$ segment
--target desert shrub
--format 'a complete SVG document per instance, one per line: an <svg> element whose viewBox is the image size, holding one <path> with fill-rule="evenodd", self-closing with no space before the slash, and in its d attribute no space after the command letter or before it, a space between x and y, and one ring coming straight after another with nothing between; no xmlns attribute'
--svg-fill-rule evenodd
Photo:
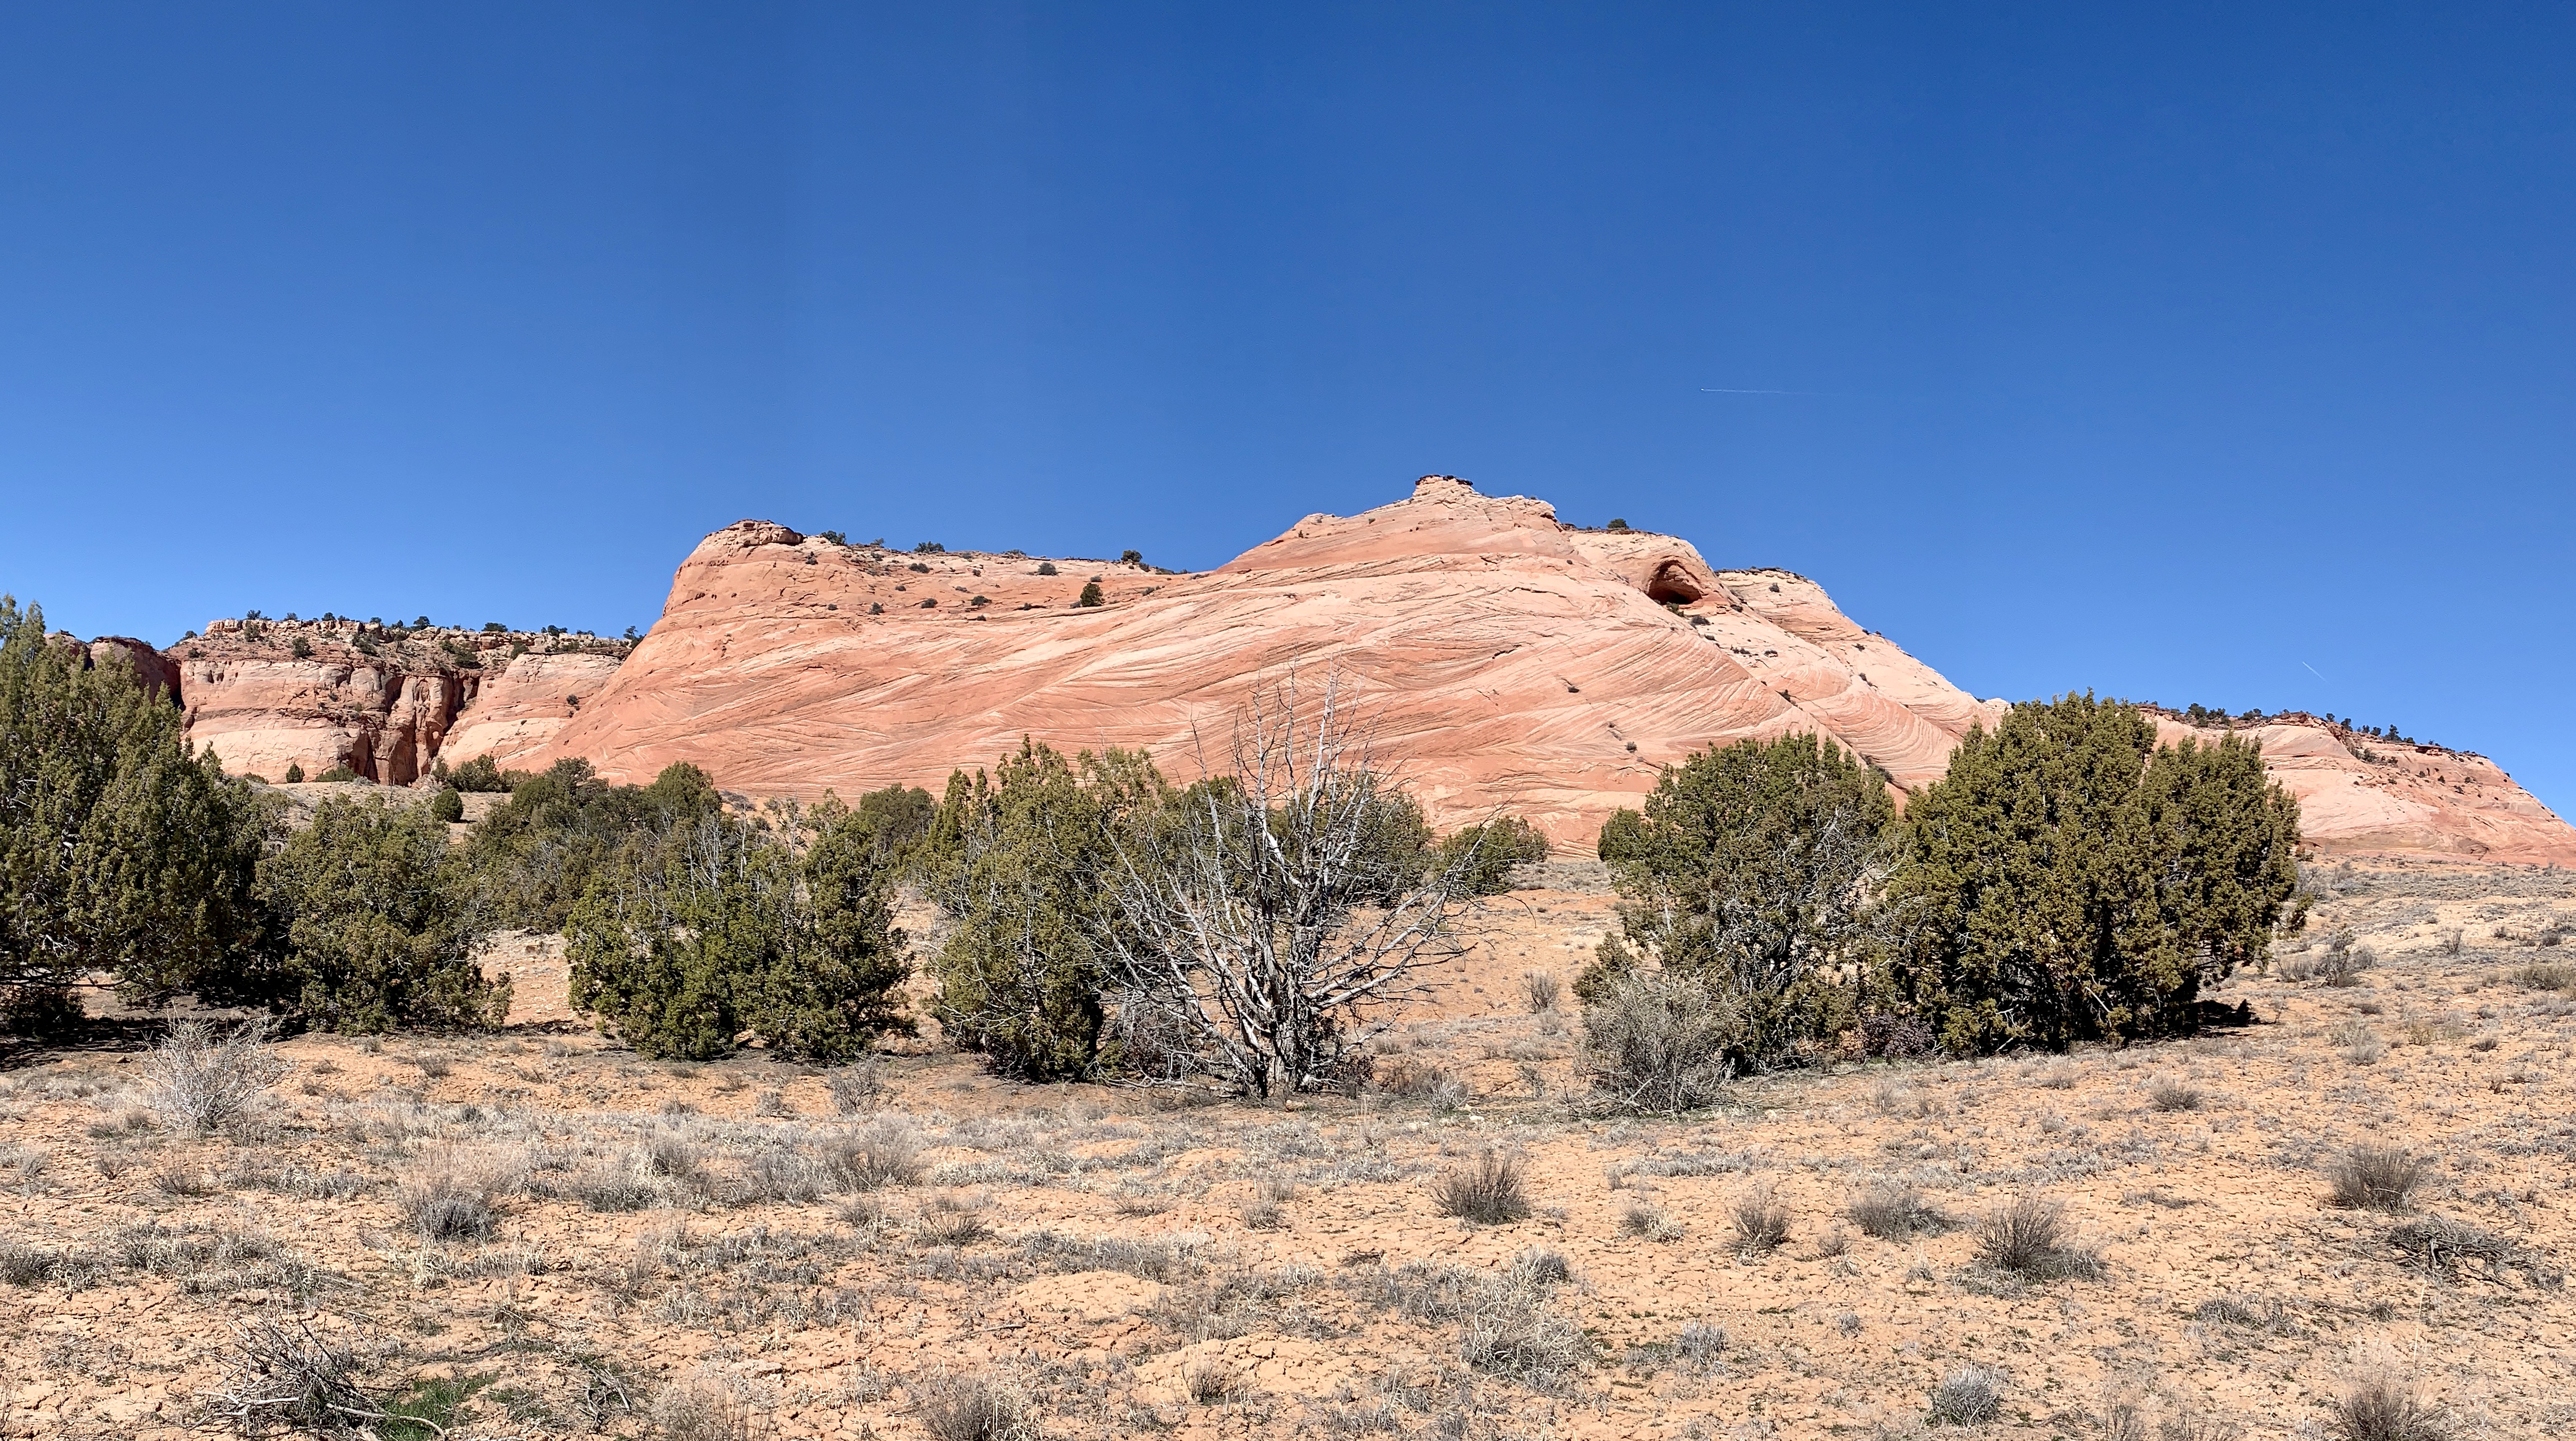
<svg viewBox="0 0 2576 1441"><path fill-rule="evenodd" d="M443 786L435 791L429 803L429 811L432 819L442 824L454 824L462 821L464 809L460 793L453 788Z"/></svg>
<svg viewBox="0 0 2576 1441"><path fill-rule="evenodd" d="M1461 868L1466 888L1475 895L1495 895L1511 890L1511 871L1520 864L1547 860L1552 850L1545 836L1529 822L1516 816L1500 816L1490 821L1462 828L1440 841L1437 864Z"/></svg>
<svg viewBox="0 0 2576 1441"><path fill-rule="evenodd" d="M1978 1367L1966 1367L1951 1371L1933 1392L1928 1408L1929 1418L1934 1424L1965 1427L1983 1425L1998 1418L2002 1411L2001 1379L1993 1372Z"/></svg>
<svg viewBox="0 0 2576 1441"><path fill-rule="evenodd" d="M2168 1079L2156 1082L2149 1090L2150 1103L2155 1110L2169 1113L2201 1110L2207 1099L2199 1089L2180 1082Z"/></svg>
<svg viewBox="0 0 2576 1441"><path fill-rule="evenodd" d="M2344 1441L2443 1441L2449 1433L2438 1412L2423 1402L2412 1385L2394 1376L2381 1373L2362 1377L2329 1408L2333 1430Z"/></svg>
<svg viewBox="0 0 2576 1441"><path fill-rule="evenodd" d="M0 596L0 990L60 991L94 971L114 975L133 999L158 999L185 987L219 991L261 948L267 927L254 893L255 863L275 824L276 808L241 780L226 778L212 752L192 753L174 697L146 689L128 662L112 658L95 664L87 647L46 637L42 612ZM42 1023L47 1014L30 1009L25 1019ZM77 1013L55 1011L51 1019L67 1022Z"/></svg>
<svg viewBox="0 0 2576 1441"><path fill-rule="evenodd" d="M1981 1053L2015 1045L2062 1049L2076 1041L2166 1035L2193 1028L2201 986L2264 958L2283 902L2296 886L2297 803L2266 776L2254 746L2235 737L2157 747L2152 723L2130 706L2072 695L2016 706L1996 731L1972 726L1943 777L1907 805L1881 927L1891 949L1889 978L1912 1010L1932 1020L1944 1050Z"/></svg>
<svg viewBox="0 0 2576 1441"><path fill-rule="evenodd" d="M1015 1388L990 1377L949 1375L930 1378L922 1387L916 1406L924 1429L934 1441L1036 1441L1038 1432L1027 1403Z"/></svg>
<svg viewBox="0 0 2576 1441"><path fill-rule="evenodd" d="M732 1052L746 1034L778 1053L831 1062L855 1057L878 1034L909 1030L900 987L910 968L902 933L891 926L888 861L866 822L829 802L786 827L806 842L802 850L770 828L712 811L630 852L597 877L574 912L568 935L571 1003L598 1016L621 1041L650 1056L704 1060Z"/></svg>
<svg viewBox="0 0 2576 1441"><path fill-rule="evenodd" d="M258 887L284 937L283 955L258 979L271 1000L321 1028L368 1035L407 1026L450 1029L496 1027L508 1015L509 979L487 979L471 957L485 935L461 858L451 853L444 827L419 806L334 798L319 806L313 820L259 865Z"/></svg>
<svg viewBox="0 0 2576 1441"><path fill-rule="evenodd" d="M1433 1198L1440 1212L1481 1225L1504 1225L1527 1218L1532 1209L1522 1169L1516 1159L1497 1151L1486 1151L1470 1163L1443 1171L1432 1183Z"/></svg>
<svg viewBox="0 0 2576 1441"><path fill-rule="evenodd" d="M833 1070L827 1078L827 1090L837 1113L845 1115L873 1113L882 1107L887 1092L882 1065L874 1056L862 1056L851 1064Z"/></svg>
<svg viewBox="0 0 2576 1441"><path fill-rule="evenodd" d="M1789 1236L1790 1216L1767 1187L1760 1187L1738 1198L1729 1209L1739 1251L1753 1255L1765 1254L1785 1243Z"/></svg>
<svg viewBox="0 0 2576 1441"><path fill-rule="evenodd" d="M304 783L307 779L306 774L299 762L290 762L283 775L283 783L289 785L298 785Z"/></svg>
<svg viewBox="0 0 2576 1441"><path fill-rule="evenodd" d="M2576 988L2576 966L2565 963L2537 963L2519 967L2508 973L2508 979L2514 984L2533 990L2567 991Z"/></svg>
<svg viewBox="0 0 2576 1441"><path fill-rule="evenodd" d="M1542 1014L1555 1010L1562 996L1562 983L1556 972L1532 970L1524 973L1522 980L1523 996L1527 1010L1534 1014Z"/></svg>
<svg viewBox="0 0 2576 1441"><path fill-rule="evenodd" d="M1845 1213L1863 1233L1879 1240L1904 1241L1919 1233L1942 1231L1950 1225L1947 1217L1927 1200L1918 1188L1901 1183L1887 1182L1876 1185L1851 1200Z"/></svg>
<svg viewBox="0 0 2576 1441"><path fill-rule="evenodd" d="M1142 753L1067 756L1026 740L990 772L954 773L923 849L927 887L952 929L929 966L938 991L931 1010L950 1040L983 1054L994 1071L1032 1081L1086 1075L1099 1060L1104 1014L1103 990L1120 923L1106 889L1116 854L1112 831L1163 797L1165 782Z"/></svg>
<svg viewBox="0 0 2576 1441"><path fill-rule="evenodd" d="M1076 608L1094 608L1104 605L1104 594L1097 580L1086 582L1074 603Z"/></svg>
<svg viewBox="0 0 2576 1441"><path fill-rule="evenodd" d="M603 875L650 867L656 845L722 809L713 784L700 769L682 762L665 768L650 786L617 786L600 781L587 761L568 757L535 776L513 774L509 801L493 808L473 827L464 852L486 907L497 923L548 932L565 931L577 905Z"/></svg>
<svg viewBox="0 0 2576 1441"><path fill-rule="evenodd" d="M475 793L502 793L511 790L510 783L491 756L487 754L473 757L446 774L447 784L457 791Z"/></svg>
<svg viewBox="0 0 2576 1441"><path fill-rule="evenodd" d="M252 1023L238 1026L220 1035L202 1021L177 1022L145 1062L144 1086L151 1105L171 1130L188 1135L206 1135L229 1129L243 1120L288 1067L265 1046L267 1028Z"/></svg>
<svg viewBox="0 0 2576 1441"><path fill-rule="evenodd" d="M925 1145L917 1132L903 1124L880 1121L825 1139L819 1148L825 1174L837 1189L857 1192L892 1186L910 1186L921 1180Z"/></svg>
<svg viewBox="0 0 2576 1441"><path fill-rule="evenodd" d="M497 1220L496 1201L519 1185L520 1171L511 1159L492 1154L452 1151L427 1157L399 1188L398 1205L407 1223L422 1240L433 1243L484 1240L492 1234Z"/></svg>
<svg viewBox="0 0 2576 1441"><path fill-rule="evenodd" d="M2061 1204L2027 1195L1986 1216L1978 1225L1977 1259L1989 1267L2036 1280L2071 1278L2097 1279L2104 1269L2098 1256L2074 1245L2066 1233Z"/></svg>
<svg viewBox="0 0 2576 1441"><path fill-rule="evenodd" d="M1457 919L1474 902L1468 888L1469 858L1439 859L1417 805L1373 760L1373 729L1334 680L1324 684L1320 698L1289 681L1258 690L1236 718L1230 773L1173 793L1143 823L1120 832L1113 898L1121 928L1112 932L1124 1009L1148 1011L1176 1030L1197 1068L1262 1097L1349 1086L1354 1078L1353 1023L1365 1008L1391 1000L1420 968L1458 953Z"/></svg>
<svg viewBox="0 0 2576 1441"><path fill-rule="evenodd" d="M1499 1280L1470 1289L1461 1313L1460 1358L1475 1369L1509 1377L1536 1388L1550 1389L1581 1367L1589 1352L1589 1341L1579 1326L1548 1307L1544 1283L1514 1270Z"/></svg>
<svg viewBox="0 0 2576 1441"><path fill-rule="evenodd" d="M2364 1145L2352 1147L2328 1164L2329 1204L2346 1209L2370 1209L2394 1213L2409 1209L2413 1192L2422 1182L2426 1171L2422 1162L2402 1148Z"/></svg>
<svg viewBox="0 0 2576 1441"><path fill-rule="evenodd" d="M1715 1105L1735 1071L1735 1057L1748 1029L1739 1000L1701 977L1687 973L1647 972L1619 976L1583 1008L1581 1055L1588 1076L1616 1107L1665 1114Z"/></svg>
<svg viewBox="0 0 2576 1441"><path fill-rule="evenodd" d="M1810 734L1712 747L1663 772L1641 813L1621 811L1603 830L1599 846L1621 898L1619 932L1608 938L1574 989L1588 1005L1606 994L1619 977L1651 959L1668 974L1694 977L1729 1001L1737 1032L1726 1041L1726 1058L1736 1069L1759 1069L1784 1060L1799 1042L1833 1035L1853 1022L1855 998L1833 978L1831 967L1849 958L1864 932L1894 809L1880 776L1842 748Z"/></svg>
<svg viewBox="0 0 2576 1441"><path fill-rule="evenodd" d="M343 761L334 765L312 779L318 783L346 783L359 781L365 778ZM290 766L290 777L296 768Z"/></svg>

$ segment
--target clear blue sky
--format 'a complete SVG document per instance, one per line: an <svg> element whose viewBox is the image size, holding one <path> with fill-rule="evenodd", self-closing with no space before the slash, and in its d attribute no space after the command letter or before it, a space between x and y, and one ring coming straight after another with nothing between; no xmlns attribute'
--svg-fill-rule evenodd
<svg viewBox="0 0 2576 1441"><path fill-rule="evenodd" d="M245 607L619 629L652 621L675 563L702 532L748 515L867 537L1217 564L1310 511L1363 509L1435 470L1691 538L1717 563L1789 566L1977 694L2021 698L2079 686L2164 702L2325 710L2490 753L2564 814L2574 809L2576 432L2576 10L2455 6L2022 7L690 6L615 5L0 7L0 584L69 629L159 640Z"/></svg>

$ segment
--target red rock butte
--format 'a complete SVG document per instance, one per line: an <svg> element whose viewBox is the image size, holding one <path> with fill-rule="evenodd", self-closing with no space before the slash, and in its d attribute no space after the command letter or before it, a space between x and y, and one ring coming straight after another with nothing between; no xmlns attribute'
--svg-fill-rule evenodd
<svg viewBox="0 0 2576 1441"><path fill-rule="evenodd" d="M1211 573L1167 574L1133 564L976 553L899 554L747 520L710 535L682 562L661 620L577 711L478 727L470 706L447 741L451 762L484 750L517 769L579 755L614 780L644 781L674 760L698 763L728 789L758 795L850 795L901 781L937 789L955 767L986 765L1030 736L1061 749L1144 748L1178 778L1223 765L1233 718L1257 688L1292 676L1310 688L1331 676L1357 693L1387 758L1444 827L1505 809L1531 818L1564 850L1587 850L1612 809L1637 803L1663 766L1711 744L1813 730L1847 746L1909 791L1939 777L1959 736L2005 707L1970 697L1886 638L1853 624L1815 584L1785 570L1716 570L1686 541L1649 532L1571 527L1539 499L1484 496L1456 477L1427 476L1409 498L1349 518L1316 514ZM2308 838L2333 849L2576 865L2576 833L2480 756L2366 740L2304 715L2249 728L2274 774L2301 799ZM2191 733L2178 717L2159 717L2169 736ZM1075 604L1096 580L1102 604Z"/></svg>

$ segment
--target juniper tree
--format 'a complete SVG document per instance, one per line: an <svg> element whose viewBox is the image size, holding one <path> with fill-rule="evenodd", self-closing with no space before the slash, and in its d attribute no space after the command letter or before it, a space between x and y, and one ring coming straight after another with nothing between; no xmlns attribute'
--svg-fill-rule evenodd
<svg viewBox="0 0 2576 1441"><path fill-rule="evenodd" d="M944 1031L963 1048L982 1052L996 1072L1033 1080L1085 1075L1099 1059L1112 931L1119 925L1106 891L1118 829L1161 804L1167 786L1146 755L1118 751L1069 757L1026 739L1017 754L1003 757L992 771L953 774L925 847L929 891L951 924L950 936L930 964L938 992L932 1008Z"/></svg>
<svg viewBox="0 0 2576 1441"><path fill-rule="evenodd" d="M1853 993L1837 983L1829 968L1856 960L1886 864L1885 833L1895 814L1882 778L1855 756L1809 733L1707 748L1664 770L1641 813L1622 809L1604 826L1599 847L1621 899L1618 932L1607 938L1575 988L1586 1002L1600 1001L1618 979L1648 960L1668 974L1690 976L1740 1018L1729 1032L1730 1066L1758 1067L1781 1057L1797 1040L1829 1035L1852 1019Z"/></svg>
<svg viewBox="0 0 2576 1441"><path fill-rule="evenodd" d="M335 798L320 805L310 825L289 835L282 847L259 866L259 891L282 934L283 944L273 964L243 977L244 988L324 1029L375 1034L396 1028L469 1029L496 1027L507 1018L510 981L485 978L473 958L485 935L462 856L451 852L445 827L424 805Z"/></svg>
<svg viewBox="0 0 2576 1441"><path fill-rule="evenodd" d="M273 813L244 781L225 777L214 754L190 752L174 697L146 691L126 662L115 658L93 666L86 647L46 635L41 611L0 596L0 983L22 1014L68 1016L67 988L89 972L107 972L139 1000L221 978L259 945L264 927L251 889L257 859Z"/></svg>
<svg viewBox="0 0 2576 1441"><path fill-rule="evenodd" d="M1901 858L1888 887L1892 980L1952 1052L2175 1034L2193 1029L2200 988L2264 957L2283 902L2296 886L2297 803L2265 775L2257 748L2236 737L2158 747L2152 722L2129 705L2071 695L2015 706L1995 731L1974 726L1953 755L1947 775L1911 800L1904 819Z"/></svg>

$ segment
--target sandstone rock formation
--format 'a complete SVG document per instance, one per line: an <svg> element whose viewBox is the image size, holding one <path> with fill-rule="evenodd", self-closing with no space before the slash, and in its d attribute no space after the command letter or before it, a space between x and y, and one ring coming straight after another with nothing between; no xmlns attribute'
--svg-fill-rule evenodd
<svg viewBox="0 0 2576 1441"><path fill-rule="evenodd" d="M580 651L528 653L486 664L484 676L468 707L456 717L439 754L452 766L485 754L505 768L519 768L616 675L621 662L617 655Z"/></svg>
<svg viewBox="0 0 2576 1441"><path fill-rule="evenodd" d="M281 781L294 766L310 778L343 768L364 779L399 785L419 781L447 748L451 728L494 673L536 659L571 664L565 675L586 674L577 663L604 661L612 670L624 643L538 633L390 627L347 620L283 621L226 619L210 623L204 636L182 641L171 650L192 744L215 752L229 771ZM516 654L523 649L561 646L567 654ZM578 646L610 651L605 655L574 654Z"/></svg>
<svg viewBox="0 0 2576 1441"><path fill-rule="evenodd" d="M2257 742L2269 774L2300 800L2303 837L2326 848L2347 853L2443 857L2466 860L2576 866L2576 832L2484 757L2432 745L2375 739L2308 713L2290 713L2236 726L2236 733ZM2161 740L2215 739L2217 729L2194 726L2170 711L2155 714Z"/></svg>
<svg viewBox="0 0 2576 1441"><path fill-rule="evenodd" d="M1970 721L1994 713L1880 636L1850 623L1813 584L1783 571L1714 571L1690 544L1665 535L1568 527L1541 500L1485 497L1455 478L1427 477L1409 499L1350 518L1315 515L1213 573L1171 576L1131 565L985 554L905 555L812 539L768 522L744 522L708 537L681 566L665 614L607 688L526 762L585 755L613 777L642 781L675 759L701 763L727 787L755 793L852 793L898 781L937 787L954 766L985 764L1029 735L1064 748L1145 747L1179 777L1225 765L1229 718L1257 686L1296 674L1310 686L1332 675L1354 684L1380 727L1379 742L1442 825L1503 807L1530 816L1564 847L1588 847L1603 817L1650 787L1659 767L1711 742L1816 729L1838 738L1909 788L1937 776ZM1096 578L1106 604L1074 604Z"/></svg>
<svg viewBox="0 0 2576 1441"><path fill-rule="evenodd" d="M707 537L681 565L660 622L620 665L625 643L579 636L370 627L348 622L218 621L170 656L195 739L239 772L321 774L337 766L392 784L484 753L514 770L582 756L612 779L644 782L674 760L701 764L727 789L763 795L853 794L900 781L936 789L957 766L987 765L1028 735L1062 748L1145 747L1178 778L1225 766L1230 720L1258 685L1348 683L1377 722L1379 745L1444 827L1507 808L1536 820L1562 849L1588 849L1604 817L1648 791L1660 767L1712 742L1814 730L1841 741L1909 790L1940 776L1956 738L2005 707L1970 697L1882 636L1853 624L1815 584L1783 570L1714 570L1687 541L1646 532L1569 527L1542 500L1483 496L1455 477L1424 477L1410 498L1349 518L1315 514L1214 572L1175 575L1133 564L984 553L906 554L808 536L766 521L744 521ZM2363 737L2312 715L2239 722L2302 805L2306 838L2333 851L2576 865L2576 833L2481 756ZM151 670L151 648L113 638L97 642ZM2166 737L2217 733L2159 711ZM1105 603L1077 604L1094 581Z"/></svg>

